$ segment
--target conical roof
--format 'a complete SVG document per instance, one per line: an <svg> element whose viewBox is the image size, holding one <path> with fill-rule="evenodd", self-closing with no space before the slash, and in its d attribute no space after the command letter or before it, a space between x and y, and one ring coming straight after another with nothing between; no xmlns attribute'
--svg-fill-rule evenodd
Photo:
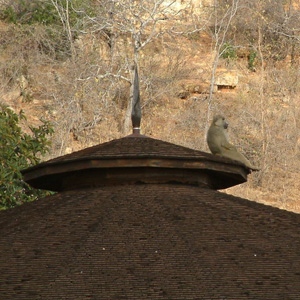
<svg viewBox="0 0 300 300"><path fill-rule="evenodd" d="M172 183L162 184L115 185L61 192L11 210L0 212L0 243L1 247L0 266L0 291L1 299L9 300L62 299L70 300L107 299L153 300L160 299L243 299L252 300L265 299L280 300L284 299L297 300L300 294L300 215L270 207L209 189L196 186Z"/></svg>
<svg viewBox="0 0 300 300"><path fill-rule="evenodd" d="M178 182L202 185L215 189L221 189L245 182L249 171L244 165L234 161L209 154L138 134L129 135L129 136L91 147L74 153L50 160L30 168L23 171L24 180L34 187L49 190L58 191L77 188L90 185L95 186L120 183L153 182Z"/></svg>

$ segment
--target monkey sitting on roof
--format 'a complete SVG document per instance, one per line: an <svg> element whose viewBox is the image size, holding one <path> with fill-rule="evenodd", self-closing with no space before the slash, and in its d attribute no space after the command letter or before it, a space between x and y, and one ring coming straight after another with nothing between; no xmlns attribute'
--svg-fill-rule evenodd
<svg viewBox="0 0 300 300"><path fill-rule="evenodd" d="M228 128L228 124L225 119L222 115L216 115L213 120L209 129L207 133L207 142L210 150L213 154L232 159L233 160L238 161L242 163L247 167L252 170L258 171L260 169L253 166L245 156L239 152L235 146L229 143L226 130Z"/></svg>

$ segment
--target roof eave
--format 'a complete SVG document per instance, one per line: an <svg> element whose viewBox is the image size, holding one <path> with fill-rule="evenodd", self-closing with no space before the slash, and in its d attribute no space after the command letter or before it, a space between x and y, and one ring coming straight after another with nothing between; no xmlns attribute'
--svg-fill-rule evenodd
<svg viewBox="0 0 300 300"><path fill-rule="evenodd" d="M110 158L69 161L61 163L37 166L22 171L24 179L27 183L36 188L54 191L59 191L69 189L74 189L89 185L93 186L97 185L122 184L141 182L145 183L149 182L153 183L174 182L186 184L202 184L212 189L222 189L246 182L249 171L246 167L229 161L220 162L220 160L192 159L145 157L129 158ZM91 178L88 173L93 174Z"/></svg>

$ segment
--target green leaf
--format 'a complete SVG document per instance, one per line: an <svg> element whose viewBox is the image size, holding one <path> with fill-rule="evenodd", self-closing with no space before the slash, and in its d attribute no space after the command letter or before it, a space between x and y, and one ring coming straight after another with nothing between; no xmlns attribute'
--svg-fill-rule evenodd
<svg viewBox="0 0 300 300"><path fill-rule="evenodd" d="M53 129L51 125L48 121L42 120L42 125L35 127L29 127L32 134L28 134L24 132L19 125L20 120L26 121L26 117L23 111L17 114L7 106L0 104L0 184L0 210L10 208L36 199L41 196L42 196L50 193L33 189L22 180L21 170L29 167L40 162L41 156L47 154L50 148L50 142L48 138L53 134Z"/></svg>

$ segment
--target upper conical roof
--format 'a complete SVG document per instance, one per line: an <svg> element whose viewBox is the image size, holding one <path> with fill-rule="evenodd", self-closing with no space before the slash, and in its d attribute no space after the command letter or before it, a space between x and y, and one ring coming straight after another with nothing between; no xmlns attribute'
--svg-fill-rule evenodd
<svg viewBox="0 0 300 300"><path fill-rule="evenodd" d="M124 182L143 182L151 180L151 182L170 182L172 181L196 184L202 184L214 189L226 188L246 181L249 170L244 166L237 162L219 157L200 151L195 150L138 134L139 135L130 135L123 138L117 139L57 158L48 161L29 168L23 171L25 181L34 187L56 191L76 188L89 185L89 180L93 186L114 183L124 180ZM147 170L147 172L141 172Z"/></svg>

